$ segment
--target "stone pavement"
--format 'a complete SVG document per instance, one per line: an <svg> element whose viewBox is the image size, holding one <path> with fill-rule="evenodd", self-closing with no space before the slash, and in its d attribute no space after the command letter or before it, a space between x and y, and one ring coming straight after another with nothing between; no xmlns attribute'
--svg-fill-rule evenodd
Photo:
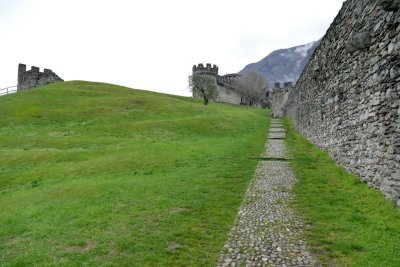
<svg viewBox="0 0 400 267"><path fill-rule="evenodd" d="M320 266L315 258L309 251L303 236L303 230L305 225L288 204L293 198L292 187L296 182L296 178L288 164L284 159L291 159L284 143L285 134L280 120L272 120L271 127L265 153L263 155L266 160L260 162L256 171L255 176L248 189L244 200L238 213L235 225L231 230L228 240L221 252L217 266Z"/></svg>

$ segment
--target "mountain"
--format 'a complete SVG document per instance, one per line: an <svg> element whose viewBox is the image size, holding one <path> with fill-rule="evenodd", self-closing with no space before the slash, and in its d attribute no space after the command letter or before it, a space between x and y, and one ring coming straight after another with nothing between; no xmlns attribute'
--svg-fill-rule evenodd
<svg viewBox="0 0 400 267"><path fill-rule="evenodd" d="M296 82L301 74L304 68L309 61L316 48L319 44L320 40L303 45L274 51L258 62L249 64L242 70L238 73L243 74L252 71L257 71L266 76L269 82L269 88L272 89L275 82Z"/></svg>

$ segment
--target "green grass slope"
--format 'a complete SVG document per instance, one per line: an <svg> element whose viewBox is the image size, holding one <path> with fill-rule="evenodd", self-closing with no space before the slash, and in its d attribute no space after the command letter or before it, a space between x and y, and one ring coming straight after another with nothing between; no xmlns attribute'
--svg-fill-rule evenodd
<svg viewBox="0 0 400 267"><path fill-rule="evenodd" d="M370 188L365 184L360 182L356 176L348 173L341 167L335 164L328 154L318 149L295 131L291 122L287 119L285 123L287 131L287 143L293 152L294 158L291 164L299 181L294 188L296 196L294 204L297 210L308 222L311 226L306 233L308 242L325 266L375 266L396 267L400 266L400 210L395 208L394 204L385 198L381 192Z"/></svg>
<svg viewBox="0 0 400 267"><path fill-rule="evenodd" d="M142 91L106 84L76 81L51 84L40 88L0 97L0 266L7 266L99 266L214 266L218 255L257 163L249 158L259 156L264 146L268 121L265 110L253 109L217 104L204 105L198 100Z"/></svg>

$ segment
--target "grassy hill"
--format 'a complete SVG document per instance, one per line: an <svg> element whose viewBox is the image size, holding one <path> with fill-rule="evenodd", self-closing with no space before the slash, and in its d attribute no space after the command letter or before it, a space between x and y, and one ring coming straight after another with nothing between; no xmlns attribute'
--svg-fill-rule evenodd
<svg viewBox="0 0 400 267"><path fill-rule="evenodd" d="M35 265L79 266L83 265L134 266L214 266L218 255L257 163L249 158L259 156L263 149L268 122L266 111L212 103L206 107L198 100L137 90L106 84L76 81L52 84L36 89L0 97L0 266Z"/></svg>

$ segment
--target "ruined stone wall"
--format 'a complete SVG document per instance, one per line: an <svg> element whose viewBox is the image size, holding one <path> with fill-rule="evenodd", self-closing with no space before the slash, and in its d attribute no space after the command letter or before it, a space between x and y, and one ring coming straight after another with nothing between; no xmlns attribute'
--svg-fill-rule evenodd
<svg viewBox="0 0 400 267"><path fill-rule="evenodd" d="M288 98L283 112L290 117L299 131L314 144L328 151L333 158L347 169L355 173L372 187L380 189L386 196L396 202L400 207L400 19L400 0L347 0L327 32Z"/></svg>
<svg viewBox="0 0 400 267"><path fill-rule="evenodd" d="M40 72L38 67L31 66L31 70L27 71L26 70L26 65L24 64L19 64L18 69L18 84L17 89L18 91L36 87L44 85L50 83L64 81L52 71L48 69L44 69L44 71Z"/></svg>

